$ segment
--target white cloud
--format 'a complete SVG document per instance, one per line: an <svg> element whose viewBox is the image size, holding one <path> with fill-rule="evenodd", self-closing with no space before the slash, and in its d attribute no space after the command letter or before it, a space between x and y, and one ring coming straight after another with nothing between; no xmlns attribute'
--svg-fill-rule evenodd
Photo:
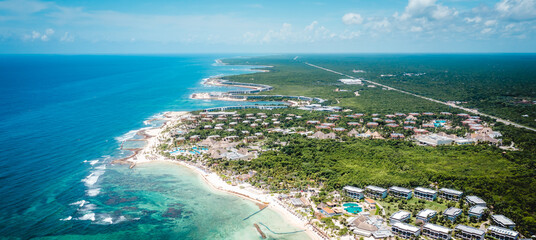
<svg viewBox="0 0 536 240"><path fill-rule="evenodd" d="M330 35L330 38L334 38L337 37L342 40L350 40L355 39L360 37L361 33L358 31L346 31L338 35Z"/></svg>
<svg viewBox="0 0 536 240"><path fill-rule="evenodd" d="M452 16L457 15L457 11L448 7L444 6L440 4L436 4L436 0L409 0L408 4L405 9L405 11L400 17L401 20L408 20L412 18L423 18L439 20ZM396 13L395 16L399 16Z"/></svg>
<svg viewBox="0 0 536 240"><path fill-rule="evenodd" d="M45 30L45 34L51 36L49 35L53 35L55 31L51 28L49 28Z"/></svg>
<svg viewBox="0 0 536 240"><path fill-rule="evenodd" d="M36 39L41 37L41 34L40 33L36 31L32 31L31 37L32 39Z"/></svg>
<svg viewBox="0 0 536 240"><path fill-rule="evenodd" d="M72 36L69 32L65 32L63 36L60 39L60 41L65 42L73 42L74 40L74 36Z"/></svg>
<svg viewBox="0 0 536 240"><path fill-rule="evenodd" d="M310 25L306 26L305 29L306 31L310 31L314 30L314 29L318 23L317 21L313 21Z"/></svg>
<svg viewBox="0 0 536 240"><path fill-rule="evenodd" d="M495 6L496 11L504 18L517 21L523 21L536 19L536 0L503 0L498 3Z"/></svg>
<svg viewBox="0 0 536 240"><path fill-rule="evenodd" d="M492 32L492 28L486 28L482 30L481 33L483 34L487 34Z"/></svg>
<svg viewBox="0 0 536 240"><path fill-rule="evenodd" d="M468 23L478 23L482 21L482 18L477 16L478 17L470 18L468 17L464 18L464 21Z"/></svg>
<svg viewBox="0 0 536 240"><path fill-rule="evenodd" d="M355 25L363 23L363 19L361 15L356 13L346 13L342 18L343 23L347 25Z"/></svg>
<svg viewBox="0 0 536 240"><path fill-rule="evenodd" d="M390 32L392 24L391 23L387 18L384 18L380 20L379 19L377 20L369 19L368 23L366 25L367 27L375 32Z"/></svg>
<svg viewBox="0 0 536 240"><path fill-rule="evenodd" d="M487 20L484 24L484 25L489 27L490 26L496 25L497 23L497 21L495 20Z"/></svg>
<svg viewBox="0 0 536 240"><path fill-rule="evenodd" d="M49 39L50 38L46 35L42 35L40 39L43 41L48 41Z"/></svg>
<svg viewBox="0 0 536 240"><path fill-rule="evenodd" d="M52 3L39 1L27 0L7 0L3 1L0 1L0 10L2 10L14 13L25 14L31 14L33 13L42 11L48 8L53 5Z"/></svg>
<svg viewBox="0 0 536 240"><path fill-rule="evenodd" d="M410 30L412 32L422 32L423 30L423 28L418 26L412 26Z"/></svg>

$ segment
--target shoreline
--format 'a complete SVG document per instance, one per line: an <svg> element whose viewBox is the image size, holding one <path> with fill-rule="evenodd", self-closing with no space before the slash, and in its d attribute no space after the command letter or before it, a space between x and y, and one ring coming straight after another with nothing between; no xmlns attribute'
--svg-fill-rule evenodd
<svg viewBox="0 0 536 240"><path fill-rule="evenodd" d="M261 192L249 184L244 184L237 186L229 185L214 172L208 172L195 165L183 160L175 160L156 154L154 150L161 142L158 137L162 137L162 133L173 121L170 119L160 126L153 129L149 129L139 130L144 132L148 138L145 139L148 143L140 150L128 157L112 161L112 164L129 164L131 169L139 164L149 164L157 162L175 164L187 168L191 171L199 175L203 180L211 189L248 200L256 204L261 208L267 207L277 213L289 224L303 231L310 239L317 240L324 239L309 227L310 223L298 217L285 208L276 197ZM165 112L173 114L176 116L184 116L189 114L189 112Z"/></svg>
<svg viewBox="0 0 536 240"><path fill-rule="evenodd" d="M267 207L274 211L284 219L289 224L303 231L312 240L325 239L319 234L314 231L314 226L307 221L300 218L284 206L276 197L263 193L259 190L248 184L244 184L237 186L233 186L228 184L219 176L215 172L206 171L192 164L182 160L173 160L165 157L159 154L157 148L170 132L164 132L167 128L179 124L182 116L186 116L191 113L187 111L172 112L174 111L162 112L162 117L146 120L149 122L156 120L160 120L164 121L162 125L157 127L147 128L140 129L136 134L143 136L144 140L147 142L143 148L135 150L130 156L112 161L111 164L130 164L129 168L133 168L138 164L161 162L176 164L185 167L198 174L211 189L229 194L251 201L261 208ZM216 84L222 84L218 86L228 86L220 83L221 79L215 78L204 79L202 83L207 85ZM249 89L259 90L260 86L249 86L235 85L238 87L243 87ZM226 97L224 100L229 101Z"/></svg>

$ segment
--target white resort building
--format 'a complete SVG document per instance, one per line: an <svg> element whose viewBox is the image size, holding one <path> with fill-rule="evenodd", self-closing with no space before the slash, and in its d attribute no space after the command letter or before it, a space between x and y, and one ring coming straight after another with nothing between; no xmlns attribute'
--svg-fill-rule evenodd
<svg viewBox="0 0 536 240"><path fill-rule="evenodd" d="M437 212L435 210L427 209L423 209L425 210L421 210L416 216L416 222L426 223L432 219L433 217L437 215Z"/></svg>
<svg viewBox="0 0 536 240"><path fill-rule="evenodd" d="M428 188L418 187L414 189L414 194L416 198L424 199L430 201L434 201L437 197L437 191Z"/></svg>
<svg viewBox="0 0 536 240"><path fill-rule="evenodd" d="M492 222L499 226L505 228L513 229L514 228L516 224L510 219L503 215L492 215L491 218Z"/></svg>
<svg viewBox="0 0 536 240"><path fill-rule="evenodd" d="M457 238L465 240L483 240L485 235L485 231L473 227L462 225L457 225L454 230L454 236Z"/></svg>
<svg viewBox="0 0 536 240"><path fill-rule="evenodd" d="M486 202L480 198L476 196L468 196L466 197L466 201L469 205L473 206L478 205L476 206L481 206L486 207Z"/></svg>
<svg viewBox="0 0 536 240"><path fill-rule="evenodd" d="M433 239L440 239L447 240L451 238L451 231L453 231L449 228L438 225L428 223L422 226L422 234Z"/></svg>
<svg viewBox="0 0 536 240"><path fill-rule="evenodd" d="M440 197L447 200L457 201L462 197L463 193L462 191L455 190L447 188L441 188L439 191L439 197Z"/></svg>
<svg viewBox="0 0 536 240"><path fill-rule="evenodd" d="M471 217L475 217L476 219L480 219L483 215L487 207L479 206L478 205L471 207L468 211L468 216Z"/></svg>
<svg viewBox="0 0 536 240"><path fill-rule="evenodd" d="M389 195L393 196L394 197L407 199L407 200L411 199L412 195L412 191L409 189L401 187L393 186L389 188Z"/></svg>
<svg viewBox="0 0 536 240"><path fill-rule="evenodd" d="M496 239L501 240L517 240L519 237L519 233L513 230L506 228L495 226L489 226L487 230L487 235Z"/></svg>
<svg viewBox="0 0 536 240"><path fill-rule="evenodd" d="M387 189L375 186L370 185L365 188L365 192L368 197L375 198L383 198L387 197Z"/></svg>
<svg viewBox="0 0 536 240"><path fill-rule="evenodd" d="M363 189L351 186L345 186L343 189L349 197L356 199L363 199L364 197L364 191Z"/></svg>
<svg viewBox="0 0 536 240"><path fill-rule="evenodd" d="M407 222L411 217L411 213L407 211L401 210L399 210L392 215L389 220L391 224L393 224L399 222Z"/></svg>
<svg viewBox="0 0 536 240"><path fill-rule="evenodd" d="M412 239L418 237L420 234L420 228L406 223L398 222L393 224L392 225L391 231L395 234L402 238L408 239Z"/></svg>

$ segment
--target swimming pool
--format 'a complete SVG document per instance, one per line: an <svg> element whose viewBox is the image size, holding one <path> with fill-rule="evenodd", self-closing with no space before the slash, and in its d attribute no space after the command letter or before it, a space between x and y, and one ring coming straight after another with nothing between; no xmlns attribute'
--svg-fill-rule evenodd
<svg viewBox="0 0 536 240"><path fill-rule="evenodd" d="M345 211L347 211L349 213L356 214L363 211L362 210L362 209L358 204L354 203L346 203L344 204L343 204Z"/></svg>

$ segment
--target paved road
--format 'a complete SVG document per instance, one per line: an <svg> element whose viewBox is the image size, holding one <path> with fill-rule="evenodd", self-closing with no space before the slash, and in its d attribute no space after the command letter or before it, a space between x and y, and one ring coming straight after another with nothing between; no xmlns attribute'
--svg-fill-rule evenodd
<svg viewBox="0 0 536 240"><path fill-rule="evenodd" d="M531 127L512 122L508 120L493 116L488 114L482 113L477 110L463 107L434 99L427 97L419 95L395 88L382 84L369 80L362 80L362 81L385 88L389 90L397 91L406 94L410 95L430 101L449 106L455 108L459 109L478 115L488 117L494 119L498 122L504 123L504 124L526 129L532 131L536 132L536 129ZM305 62L307 65L343 76L350 78L355 79L355 77L348 75L329 69L309 63Z"/></svg>

